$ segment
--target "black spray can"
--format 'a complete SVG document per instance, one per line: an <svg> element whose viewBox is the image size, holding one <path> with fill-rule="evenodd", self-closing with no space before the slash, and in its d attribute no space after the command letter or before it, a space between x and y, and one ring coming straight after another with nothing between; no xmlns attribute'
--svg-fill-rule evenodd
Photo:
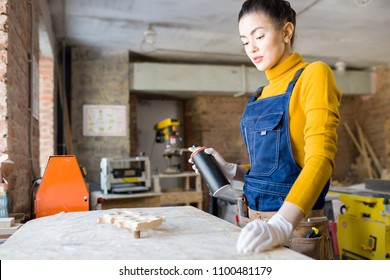
<svg viewBox="0 0 390 280"><path fill-rule="evenodd" d="M205 147L199 147L190 155L193 161L200 173L203 179L208 186L212 194L215 196L215 194L218 190L228 186L230 188L230 183L220 169L215 159L212 155L208 154L204 151Z"/></svg>

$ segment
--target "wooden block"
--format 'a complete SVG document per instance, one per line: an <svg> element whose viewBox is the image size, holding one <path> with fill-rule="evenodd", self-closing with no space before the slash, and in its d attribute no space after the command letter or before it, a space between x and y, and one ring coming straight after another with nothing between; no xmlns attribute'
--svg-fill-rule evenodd
<svg viewBox="0 0 390 280"><path fill-rule="evenodd" d="M0 227L0 235L6 235L10 236L11 235L15 232L16 232L17 229L23 225L21 224L16 224L10 227Z"/></svg>
<svg viewBox="0 0 390 280"><path fill-rule="evenodd" d="M26 214L22 213L9 213L9 217L13 218L12 217L15 219L14 224L22 223L22 221L24 221Z"/></svg>
<svg viewBox="0 0 390 280"><path fill-rule="evenodd" d="M136 240L137 239L141 237L140 232L141 231L133 231L133 236Z"/></svg>
<svg viewBox="0 0 390 280"><path fill-rule="evenodd" d="M4 228L11 227L14 225L15 218L13 217L9 217L11 218L0 218L0 228Z"/></svg>
<svg viewBox="0 0 390 280"><path fill-rule="evenodd" d="M143 212L127 211L119 211L116 212L105 214L98 219L98 223L109 223L114 225L120 228L126 228L132 230L134 238L140 238L140 230L150 229L156 227L160 225L165 221L165 217L161 216L152 216L147 214Z"/></svg>

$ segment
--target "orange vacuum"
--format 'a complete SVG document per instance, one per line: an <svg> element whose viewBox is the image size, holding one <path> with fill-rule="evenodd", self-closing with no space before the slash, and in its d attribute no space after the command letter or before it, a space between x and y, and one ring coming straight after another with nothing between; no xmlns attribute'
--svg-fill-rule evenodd
<svg viewBox="0 0 390 280"><path fill-rule="evenodd" d="M44 174L35 196L34 205L35 218L47 216L62 212L89 211L89 194L82 173L75 156L51 156L48 161Z"/></svg>

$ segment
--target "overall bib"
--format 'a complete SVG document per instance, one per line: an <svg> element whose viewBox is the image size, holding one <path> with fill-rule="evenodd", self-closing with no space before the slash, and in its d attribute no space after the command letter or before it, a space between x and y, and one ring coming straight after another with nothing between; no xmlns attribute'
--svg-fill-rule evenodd
<svg viewBox="0 0 390 280"><path fill-rule="evenodd" d="M281 207L292 186L302 170L295 160L292 151L289 128L289 104L293 89L304 67L296 72L295 76L290 82L285 93L279 95L257 100L261 93L263 88L259 88L256 95L251 97L243 113L241 123L241 132L247 148L250 161L250 168L244 177L244 192L249 208L252 212L252 217L268 219ZM323 216L323 208L325 204L325 196L329 187L330 181L328 180L314 206L309 214L313 217L320 218L321 224L316 225L321 227L324 242L317 240L320 244L329 240L329 234L327 230L328 221ZM293 249L316 258L329 258L329 256L323 257L307 253L306 249L302 250L295 248L293 243L297 240L292 239L287 246ZM298 238L305 239L305 232L302 232L302 228L298 227L294 232L294 236ZM311 223L304 225L304 231L311 231ZM301 237L296 236L297 230L300 230L299 236ZM311 238L310 242L314 242L316 238ZM314 251L318 251L317 245L315 245ZM307 216L305 221L301 223L307 223Z"/></svg>

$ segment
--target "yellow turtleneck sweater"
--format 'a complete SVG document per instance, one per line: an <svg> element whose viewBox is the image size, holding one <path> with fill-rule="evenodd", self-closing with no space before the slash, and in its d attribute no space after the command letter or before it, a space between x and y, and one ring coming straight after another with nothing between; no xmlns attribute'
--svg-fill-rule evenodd
<svg viewBox="0 0 390 280"><path fill-rule="evenodd" d="M294 158L302 170L285 201L295 204L306 214L313 206L327 181L331 176L334 166L334 159L336 151L337 137L336 131L340 117L338 109L341 98L341 94L337 86L332 72L328 65L322 62L307 63L303 61L301 56L297 53L293 53L282 63L265 72L269 83L263 90L262 95L258 98L264 98L285 93L288 84L298 69L305 67L293 90L289 106L290 134Z"/></svg>

